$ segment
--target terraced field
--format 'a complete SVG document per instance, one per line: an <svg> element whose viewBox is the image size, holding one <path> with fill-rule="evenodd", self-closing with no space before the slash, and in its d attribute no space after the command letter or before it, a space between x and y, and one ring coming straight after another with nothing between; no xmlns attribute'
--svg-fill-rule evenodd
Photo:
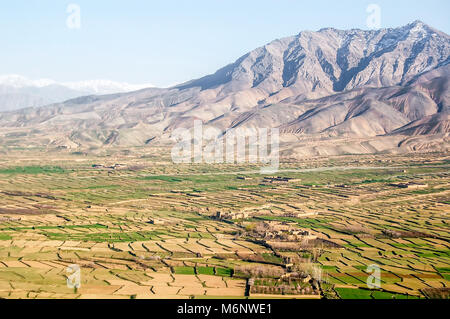
<svg viewBox="0 0 450 319"><path fill-rule="evenodd" d="M450 157L446 154L403 156L374 156L323 158L301 161L283 159L276 181L260 175L258 167L249 165L172 165L161 150L152 149L96 155L59 153L55 155L22 150L2 155L0 159L0 298L257 298L265 297L294 298L412 298L447 297L450 284L450 234L449 230L450 194ZM81 266L81 288L71 289L66 286L67 267L73 264ZM378 265L381 272L381 288L370 290L367 285L368 265ZM283 236L283 232L302 233L301 237ZM220 214L232 215L237 218L218 218Z"/></svg>

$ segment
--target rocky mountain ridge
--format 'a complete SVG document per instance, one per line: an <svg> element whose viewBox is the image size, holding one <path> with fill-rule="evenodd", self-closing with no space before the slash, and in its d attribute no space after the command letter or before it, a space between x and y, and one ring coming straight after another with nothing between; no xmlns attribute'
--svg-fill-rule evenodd
<svg viewBox="0 0 450 319"><path fill-rule="evenodd" d="M417 21L404 27L371 31L324 29L317 32L305 31L295 36L276 40L243 56L233 63L208 76L166 89L151 88L134 92L100 96L88 96L53 105L0 114L0 139L12 144L7 134L25 133L34 141L43 145L70 148L102 148L112 146L137 146L167 142L171 132L178 127L191 127L194 120L201 120L206 125L212 125L224 131L230 128L242 127L279 128L281 132L282 148L289 155L324 155L350 153L397 152L416 150L448 150L450 92L449 85L450 39L448 35Z"/></svg>

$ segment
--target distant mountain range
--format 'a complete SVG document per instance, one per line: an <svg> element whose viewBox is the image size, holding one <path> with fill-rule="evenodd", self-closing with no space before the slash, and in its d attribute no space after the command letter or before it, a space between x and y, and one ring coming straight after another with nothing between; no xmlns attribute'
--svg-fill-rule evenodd
<svg viewBox="0 0 450 319"><path fill-rule="evenodd" d="M105 80L94 80L75 82L66 82L60 83L48 79L32 80L19 75L4 75L0 77L0 111L8 111L28 107L37 107L59 102L82 96L94 94L107 94L133 91L145 88L152 87L152 85L135 85Z"/></svg>
<svg viewBox="0 0 450 319"><path fill-rule="evenodd" d="M449 150L450 114L449 72L450 36L416 20L405 27L367 31L354 29L345 31L328 28L316 32L304 31L295 36L276 40L247 54L211 75L167 89L150 88L134 92L100 96L89 96L38 108L30 108L14 112L0 113L0 142L6 145L23 142L16 137L25 134L30 144L72 149L87 148L103 148L109 146L137 146L153 143L165 143L171 132L178 127L190 127L195 119L224 130L237 127L277 127L281 130L282 150L286 155L301 156L390 152Z"/></svg>

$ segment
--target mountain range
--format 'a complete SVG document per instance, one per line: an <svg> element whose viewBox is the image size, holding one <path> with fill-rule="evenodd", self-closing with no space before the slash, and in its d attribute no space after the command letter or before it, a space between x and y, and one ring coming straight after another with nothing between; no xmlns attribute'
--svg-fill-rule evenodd
<svg viewBox="0 0 450 319"><path fill-rule="evenodd" d="M68 100L74 98L94 94L108 94L122 92L133 91L153 86L151 85L136 85L106 80L92 80L76 82L58 82L48 79L31 80L25 77L18 75L4 75L0 77L0 111L9 111L29 107L37 107Z"/></svg>
<svg viewBox="0 0 450 319"><path fill-rule="evenodd" d="M239 127L279 128L281 133L281 150L288 156L310 156L386 152L391 153L417 151L449 151L450 113L449 73L450 37L418 20L403 27L367 31L356 29L343 31L331 28L322 29L316 32L304 31L294 36L276 40L252 51L213 74L166 89L151 88L125 93L86 96L42 107L0 113L0 145L45 146L72 149L101 149L111 146L129 147L150 144L167 143L170 133L178 127L191 127L196 119L224 130Z"/></svg>

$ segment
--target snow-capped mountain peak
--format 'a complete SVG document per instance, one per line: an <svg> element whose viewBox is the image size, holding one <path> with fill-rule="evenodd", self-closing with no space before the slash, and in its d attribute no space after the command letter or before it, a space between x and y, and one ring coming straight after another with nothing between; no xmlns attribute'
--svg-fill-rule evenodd
<svg viewBox="0 0 450 319"><path fill-rule="evenodd" d="M131 84L123 82L117 82L109 80L87 80L89 81L71 82L65 82L60 84L71 89L79 91L87 91L92 92L96 94L103 94L125 92L134 91L146 88L153 87L153 85L149 84Z"/></svg>
<svg viewBox="0 0 450 319"><path fill-rule="evenodd" d="M14 110L26 107L36 107L58 102L62 102L66 100L86 95L100 95L135 91L146 88L153 87L151 84L131 84L123 82L117 82L109 80L91 80L75 82L59 82L49 79L41 79L33 80L23 76L14 74L8 75L0 75L0 111Z"/></svg>
<svg viewBox="0 0 450 319"><path fill-rule="evenodd" d="M33 87L40 88L52 85L59 85L73 90L85 92L92 94L101 94L118 93L132 91L154 86L150 84L132 84L124 82L117 82L109 80L92 80L73 82L59 82L49 79L41 79L33 80L23 76L14 74L9 75L0 75L0 85L5 86L9 86L15 88L20 88Z"/></svg>
<svg viewBox="0 0 450 319"><path fill-rule="evenodd" d="M47 79L32 80L20 75L12 74L10 75L0 75L0 85L8 86L16 88L33 87L43 87L51 85L57 83L53 80Z"/></svg>

